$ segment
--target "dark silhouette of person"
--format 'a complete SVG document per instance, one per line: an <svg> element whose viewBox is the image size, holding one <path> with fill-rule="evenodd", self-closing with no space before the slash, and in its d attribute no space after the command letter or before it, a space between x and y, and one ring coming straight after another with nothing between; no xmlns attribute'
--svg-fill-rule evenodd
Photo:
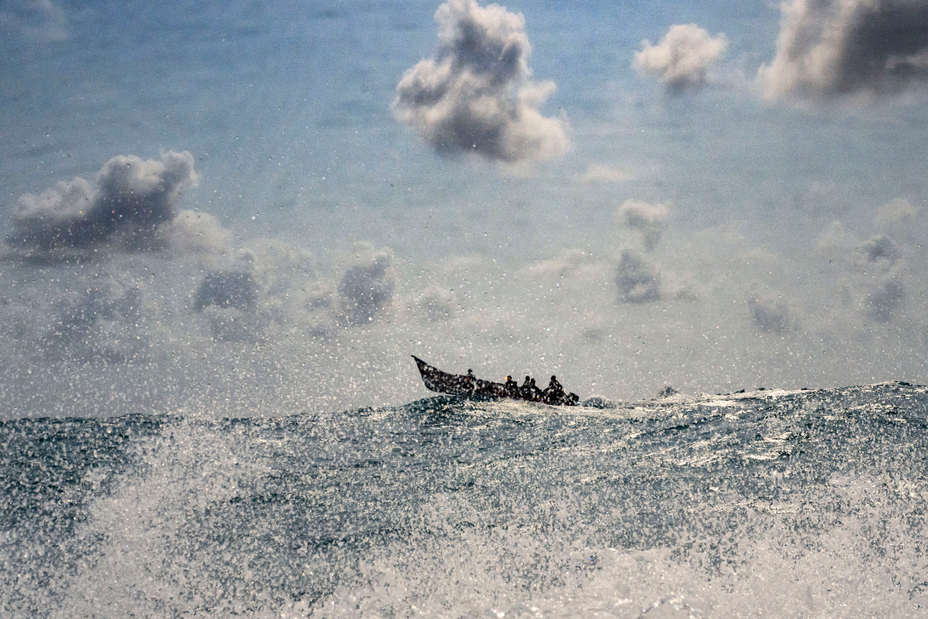
<svg viewBox="0 0 928 619"><path fill-rule="evenodd" d="M476 377L472 369L468 369L467 374L465 378L465 387L472 391L476 389Z"/></svg>
<svg viewBox="0 0 928 619"><path fill-rule="evenodd" d="M504 391L507 396L514 397L518 397L519 393L519 388L517 383L513 380L511 376L507 375L506 380L504 386Z"/></svg>
<svg viewBox="0 0 928 619"><path fill-rule="evenodd" d="M530 399L533 401L540 401L543 397L543 393L536 385L535 379L531 377L530 382Z"/></svg>
<svg viewBox="0 0 928 619"><path fill-rule="evenodd" d="M560 401L565 395L563 387L557 380L555 375L552 375L550 379L548 387L543 392L543 398L546 403L554 403Z"/></svg>
<svg viewBox="0 0 928 619"><path fill-rule="evenodd" d="M524 382L520 388L520 392L523 398L527 399L531 399L531 395L532 379L526 374Z"/></svg>

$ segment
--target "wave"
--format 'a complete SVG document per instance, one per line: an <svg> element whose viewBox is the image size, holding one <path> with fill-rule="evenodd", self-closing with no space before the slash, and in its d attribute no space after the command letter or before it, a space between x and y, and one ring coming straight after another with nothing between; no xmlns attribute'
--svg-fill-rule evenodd
<svg viewBox="0 0 928 619"><path fill-rule="evenodd" d="M681 616L913 616L928 606L928 561L923 540L928 466L928 399L925 386L886 383L852 388L661 397L652 401L565 408L515 402L477 402L439 396L392 407L235 419L205 419L200 416L132 416L108 419L22 420L0 423L0 482L9 507L0 512L0 615L14 617L416 616Z"/></svg>

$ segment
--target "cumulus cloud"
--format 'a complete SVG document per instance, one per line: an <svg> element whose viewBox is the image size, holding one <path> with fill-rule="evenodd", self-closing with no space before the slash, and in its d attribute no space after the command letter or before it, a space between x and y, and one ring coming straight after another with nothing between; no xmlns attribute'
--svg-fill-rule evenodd
<svg viewBox="0 0 928 619"><path fill-rule="evenodd" d="M870 265L876 265L882 270L886 270L899 258L900 250L894 241L888 236L884 234L879 234L872 237L862 244L859 249L859 261L865 269Z"/></svg>
<svg viewBox="0 0 928 619"><path fill-rule="evenodd" d="M13 221L14 230L8 239L10 245L28 257L50 259L63 252L84 251L106 246L128 251L158 250L164 246L163 226L172 223L178 214L176 204L180 196L198 181L190 152L167 151L159 160L144 160L135 156L118 156L109 160L98 173L96 188L80 177L61 183L39 195L26 194L21 197Z"/></svg>
<svg viewBox="0 0 928 619"><path fill-rule="evenodd" d="M200 324L206 325L213 341L259 342L273 336L327 338L336 334L338 326L346 326L349 321L343 318L344 306L335 304L338 279L332 280L320 273L314 255L309 250L274 239L257 239L232 254L211 255L197 261L196 265L210 264L211 268L202 278L191 299L190 308L200 316ZM355 247L358 264L365 264L364 259L376 253L371 247L363 244Z"/></svg>
<svg viewBox="0 0 928 619"><path fill-rule="evenodd" d="M87 286L77 297L65 302L57 314L53 328L46 333L39 343L41 350L51 358L67 358L85 362L126 363L141 358L149 340L140 326L142 320L144 301L141 288L135 284L121 285L115 281L101 280Z"/></svg>
<svg viewBox="0 0 928 619"><path fill-rule="evenodd" d="M257 309L260 293L259 287L251 271L247 270L231 270L227 271L212 271L206 274L195 294L193 310L204 315L209 326L211 337L217 341L256 341L261 338L265 317L258 314Z"/></svg>
<svg viewBox="0 0 928 619"><path fill-rule="evenodd" d="M752 322L761 332L782 333L791 329L790 311L787 304L780 300L773 300L761 297L748 298L747 303Z"/></svg>
<svg viewBox="0 0 928 619"><path fill-rule="evenodd" d="M771 63L760 68L757 78L765 96L770 99L793 97L811 101L822 101L839 97L886 95L928 80L928 4L921 0L793 0L782 5L781 27L775 57Z"/></svg>
<svg viewBox="0 0 928 619"><path fill-rule="evenodd" d="M627 200L616 210L616 218L627 228L639 232L646 249L650 251L656 247L666 227L670 209L668 205L657 203L649 203L638 200Z"/></svg>
<svg viewBox="0 0 928 619"><path fill-rule="evenodd" d="M890 322L904 308L906 295L903 277L905 270L905 262L902 258L902 250L886 233L873 236L858 247L856 253L856 266L872 280L864 287L864 303L867 315L873 321L883 323Z"/></svg>
<svg viewBox="0 0 928 619"><path fill-rule="evenodd" d="M316 286L318 276L315 257L308 249L293 246L275 239L262 239L254 241L246 248L239 251L234 259L238 269L247 271L253 275L263 295L282 297L299 296L294 288L304 289L308 285Z"/></svg>
<svg viewBox="0 0 928 619"><path fill-rule="evenodd" d="M456 309L455 299L453 293L449 290L433 285L423 291L414 299L412 304L416 313L425 320L432 323L450 320L455 315Z"/></svg>
<svg viewBox="0 0 928 619"><path fill-rule="evenodd" d="M185 210L181 210L175 217L164 225L161 231L162 238L166 246L178 251L194 253L219 253L228 251L232 237L231 232L224 228L217 218L207 213Z"/></svg>
<svg viewBox="0 0 928 619"><path fill-rule="evenodd" d="M884 275L869 288L866 294L867 315L874 321L883 323L890 322L894 317L904 306L906 297L904 286L896 273Z"/></svg>
<svg viewBox="0 0 928 619"><path fill-rule="evenodd" d="M856 297L865 316L874 322L887 323L900 316L906 304L907 297L905 280L909 270L905 256L907 252L888 235L884 233L873 235L865 240L858 239L838 223L832 223L820 237L818 247L819 254L842 271L846 281L848 302ZM898 215L905 219L911 215L910 209L899 203L890 206L885 216L891 219Z"/></svg>
<svg viewBox="0 0 928 619"><path fill-rule="evenodd" d="M522 15L510 13L503 7L492 4L482 8L475 0L447 0L436 12L435 18L439 25L439 48L436 58L423 60L406 72L397 87L397 95L393 103L393 112L400 121L416 129L422 138L440 154L473 153L492 160L514 163L551 158L564 152L569 144L564 119L544 117L538 108L556 90L553 82L533 82L527 62L530 47Z"/></svg>
<svg viewBox="0 0 928 619"><path fill-rule="evenodd" d="M641 49L634 54L633 66L641 72L656 75L668 91L675 92L700 88L706 84L709 68L723 56L727 46L727 40L724 34L713 37L705 30L694 24L672 25L664 37L657 45L652 45L649 40L643 41Z"/></svg>
<svg viewBox="0 0 928 619"><path fill-rule="evenodd" d="M821 259L838 264L845 264L848 260L848 256L857 241L856 237L839 221L833 221L818 235L815 245L815 252Z"/></svg>
<svg viewBox="0 0 928 619"><path fill-rule="evenodd" d="M393 254L387 249L376 250L368 244L358 244L355 248L357 263L346 270L338 286L341 313L340 320L349 325L366 324L381 316L392 303L396 279L392 268Z"/></svg>
<svg viewBox="0 0 928 619"><path fill-rule="evenodd" d="M614 276L618 290L618 298L620 302L629 303L643 303L661 300L660 275L658 270L635 251L626 249L622 254Z"/></svg>
<svg viewBox="0 0 928 619"><path fill-rule="evenodd" d="M251 273L246 271L219 272L207 273L197 290L194 302L194 311L199 312L210 306L222 308L233 308L243 311L254 311L257 304L259 291L256 283Z"/></svg>
<svg viewBox="0 0 928 619"><path fill-rule="evenodd" d="M889 234L904 246L917 248L921 246L924 233L923 208L903 198L896 198L880 206L874 213L873 222L876 230Z"/></svg>
<svg viewBox="0 0 928 619"><path fill-rule="evenodd" d="M901 198L897 198L890 201L878 209L875 219L876 223L884 225L898 225L909 226L914 224L919 214L919 209L914 206L907 200Z"/></svg>

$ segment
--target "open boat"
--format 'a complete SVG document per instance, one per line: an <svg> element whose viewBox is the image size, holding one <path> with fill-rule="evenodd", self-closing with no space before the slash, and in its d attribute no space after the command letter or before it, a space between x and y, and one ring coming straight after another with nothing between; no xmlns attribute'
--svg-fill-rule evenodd
<svg viewBox="0 0 928 619"><path fill-rule="evenodd" d="M444 372L413 355L426 388L439 393L469 398L484 399L509 399L541 402L552 405L573 406L579 402L579 398L575 393L555 392L547 389L543 391L537 388L531 389L524 389L513 383L509 385L502 383L478 379L470 375L458 375Z"/></svg>

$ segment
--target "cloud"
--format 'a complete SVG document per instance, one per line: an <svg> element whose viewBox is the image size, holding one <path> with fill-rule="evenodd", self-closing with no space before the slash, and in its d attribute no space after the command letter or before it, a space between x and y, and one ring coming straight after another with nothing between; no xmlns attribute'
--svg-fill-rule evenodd
<svg viewBox="0 0 928 619"><path fill-rule="evenodd" d="M886 225L895 225L897 224L907 226L914 224L919 214L919 209L911 204L908 200L901 198L896 198L886 203L878 209L875 219L876 223Z"/></svg>
<svg viewBox="0 0 928 619"><path fill-rule="evenodd" d="M217 342L246 342L251 343L263 341L265 336L265 316L252 311L242 310L235 307L220 307L215 305L204 308L201 315L206 318L211 338Z"/></svg>
<svg viewBox="0 0 928 619"><path fill-rule="evenodd" d="M664 37L657 45L652 45L648 40L643 41L642 49L634 53L633 66L641 72L658 76L665 88L672 92L679 92L690 89L698 89L705 85L709 67L723 55L727 46L727 40L724 33L712 38L706 30L692 24L672 25Z"/></svg>
<svg viewBox="0 0 928 619"><path fill-rule="evenodd" d="M781 27L774 61L759 68L758 81L765 97L772 100L792 97L819 102L840 97L860 96L870 97L894 93L928 79L928 4L921 0L793 0L782 5Z"/></svg>
<svg viewBox="0 0 928 619"><path fill-rule="evenodd" d="M162 238L166 246L178 251L194 253L219 253L228 251L232 237L231 233L222 226L218 219L210 214L187 210L180 210L175 217L164 225L161 231Z"/></svg>
<svg viewBox="0 0 928 619"><path fill-rule="evenodd" d="M625 303L643 303L661 300L660 277L658 270L635 251L627 249L623 251L615 273L615 279L618 290L618 300Z"/></svg>
<svg viewBox="0 0 928 619"><path fill-rule="evenodd" d="M616 210L616 217L623 225L629 229L637 231L641 234L645 248L650 251L656 247L666 227L670 210L668 205L657 203L649 203L638 200L627 200Z"/></svg>
<svg viewBox="0 0 928 619"><path fill-rule="evenodd" d="M858 299L862 310L868 319L880 323L889 323L901 316L907 300L905 280L909 270L905 256L908 252L885 233L876 234L865 240L859 240L836 222L830 225L820 237L818 245L818 252L822 258L835 265L843 275L848 297ZM890 205L884 216L892 220L898 215L905 220L912 214L903 202Z"/></svg>
<svg viewBox="0 0 928 619"><path fill-rule="evenodd" d="M136 284L120 284L107 278L88 284L78 297L65 302L57 314L52 327L38 342L39 349L50 358L67 358L85 362L125 363L140 359L148 343L148 339L140 325L143 315L144 301L142 289Z"/></svg>
<svg viewBox="0 0 928 619"><path fill-rule="evenodd" d="M538 278L546 281L556 281L574 273L590 262L592 257L588 252L577 249L571 249L554 258L540 261L531 265L529 272L534 278Z"/></svg>
<svg viewBox="0 0 928 619"><path fill-rule="evenodd" d="M902 258L902 250L887 234L878 234L873 236L857 248L855 263L862 273L870 276L871 281L865 286L863 296L867 317L876 322L885 323L892 321L901 311L905 305L906 297L903 275L906 271L905 262Z"/></svg>
<svg viewBox="0 0 928 619"><path fill-rule="evenodd" d="M890 237L884 234L879 234L872 237L862 244L859 249L859 261L865 269L871 265L877 265L880 270L887 270L891 265L897 261L900 255L900 249Z"/></svg>
<svg viewBox="0 0 928 619"><path fill-rule="evenodd" d="M884 228L893 228L902 231L911 230L919 218L920 212L918 208L914 206L907 200L900 198L896 198L881 206L877 211L874 217L874 223L878 226Z"/></svg>
<svg viewBox="0 0 928 619"><path fill-rule="evenodd" d="M196 265L207 263L215 266L202 278L192 300L192 310L202 317L201 324L206 324L213 341L263 342L275 333L282 337L293 337L297 332L303 336L328 338L336 333L341 307L333 307L335 283L321 277L313 254L304 248L296 247L275 239L256 239L233 254L210 255L204 260L197 260ZM369 246L363 246L356 252L373 251Z"/></svg>
<svg viewBox="0 0 928 619"><path fill-rule="evenodd" d="M422 138L440 154L473 153L491 160L514 163L552 158L564 152L569 144L564 119L544 117L537 108L556 90L553 82L533 82L527 63L530 47L522 14L514 14L497 5L479 6L475 0L447 0L436 12L435 18L439 25L439 49L436 58L423 60L405 73L398 85L392 111L401 122L415 128Z"/></svg>
<svg viewBox="0 0 928 619"><path fill-rule="evenodd" d="M761 332L782 333L791 329L791 323L790 312L787 304L780 300L772 300L761 297L748 299L747 303L750 313L752 322Z"/></svg>
<svg viewBox="0 0 928 619"><path fill-rule="evenodd" d="M815 253L823 260L840 265L844 265L849 261L848 256L857 242L856 238L840 221L832 221L818 236L815 243Z"/></svg>
<svg viewBox="0 0 928 619"><path fill-rule="evenodd" d="M382 315L392 303L396 279L392 268L393 254L389 249L376 250L366 243L360 243L355 246L357 263L346 270L339 284L338 289L341 311L340 320L349 325L367 324Z"/></svg>
<svg viewBox="0 0 928 619"><path fill-rule="evenodd" d="M897 274L893 273L882 277L867 290L866 297L867 314L872 320L882 323L890 322L904 306L906 297L904 286Z"/></svg>
<svg viewBox="0 0 928 619"><path fill-rule="evenodd" d="M60 182L40 195L26 194L21 197L13 221L14 230L7 240L10 245L27 257L35 259L54 259L63 253L88 251L105 245L126 251L142 251L164 248L163 226L173 223L178 213L175 205L181 195L198 181L190 152L167 151L159 160L144 160L135 156L118 156L109 160L98 173L96 189L80 176L69 182Z"/></svg>
<svg viewBox="0 0 928 619"><path fill-rule="evenodd" d="M257 305L259 293L258 287L251 273L247 271L237 271L225 272L215 271L206 274L197 290L194 301L194 312L200 312L211 305L220 308L233 308L243 311L254 311Z"/></svg>
<svg viewBox="0 0 928 619"><path fill-rule="evenodd" d="M433 285L420 293L412 302L412 308L417 315L429 323L447 321L454 317L457 307L454 295L452 291Z"/></svg>
<svg viewBox="0 0 928 619"><path fill-rule="evenodd" d="M259 316L256 312L259 295L258 285L249 271L214 271L206 274L195 294L193 310L204 315L209 326L211 337L216 341L250 342L260 340L263 315Z"/></svg>

